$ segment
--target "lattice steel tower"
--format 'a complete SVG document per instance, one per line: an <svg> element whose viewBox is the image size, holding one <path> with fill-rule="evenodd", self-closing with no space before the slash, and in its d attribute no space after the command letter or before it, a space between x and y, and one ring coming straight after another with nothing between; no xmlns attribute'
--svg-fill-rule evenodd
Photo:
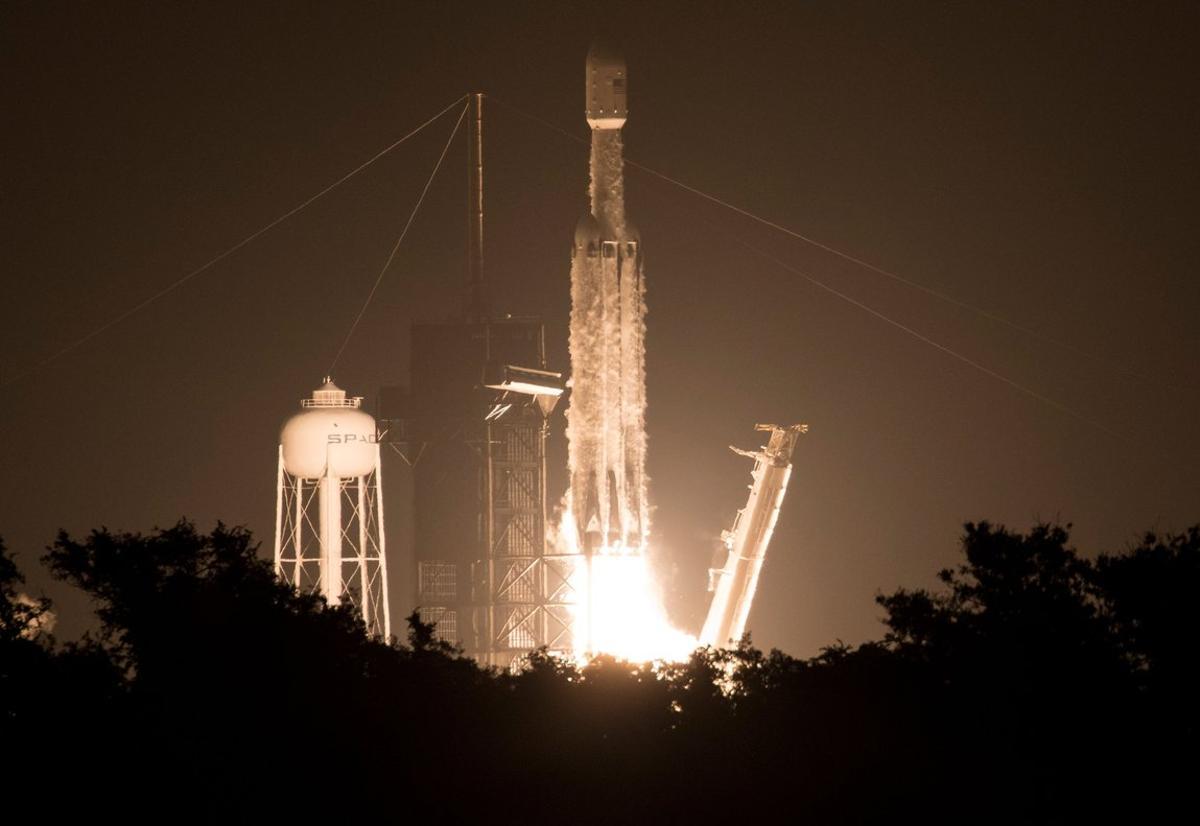
<svg viewBox="0 0 1200 826"><path fill-rule="evenodd" d="M483 221L482 94L471 95L469 151L470 187L466 291L462 318L444 323L413 324L411 343L411 385L382 421L385 439L413 468L416 599L423 621L434 623L438 638L461 645L466 653L485 663L502 666L540 646L570 652L574 597L570 586L572 560L554 555L547 542L546 442L549 416L563 390L561 375L547 370L543 324L537 319L495 312L483 268Z"/></svg>

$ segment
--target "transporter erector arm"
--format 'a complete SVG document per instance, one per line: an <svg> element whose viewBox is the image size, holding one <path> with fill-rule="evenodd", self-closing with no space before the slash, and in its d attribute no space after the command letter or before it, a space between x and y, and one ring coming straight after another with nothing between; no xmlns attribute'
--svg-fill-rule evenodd
<svg viewBox="0 0 1200 826"><path fill-rule="evenodd" d="M743 635L767 549L775 526L791 472L791 457L799 434L807 432L807 425L782 426L758 424L755 430L771 432L767 446L756 452L731 448L735 452L755 460L747 505L737 513L732 529L722 534L728 553L724 568L710 570L710 587L713 597L699 640L701 644L721 647L738 642Z"/></svg>

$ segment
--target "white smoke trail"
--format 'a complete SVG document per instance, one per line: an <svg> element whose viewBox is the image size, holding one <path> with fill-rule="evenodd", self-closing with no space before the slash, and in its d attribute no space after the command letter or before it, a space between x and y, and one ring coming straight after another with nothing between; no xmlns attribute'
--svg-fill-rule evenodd
<svg viewBox="0 0 1200 826"><path fill-rule="evenodd" d="M695 644L695 639L670 627L648 559L649 519L646 461L645 287L638 233L625 221L622 142L619 130L592 131L590 213L578 226L572 259L570 345L572 391L567 412L570 480L558 542L569 553L584 552L571 580L577 596L575 650L579 657L600 651L631 659L684 658Z"/></svg>
<svg viewBox="0 0 1200 826"><path fill-rule="evenodd" d="M571 487L568 503L580 531L591 538L582 540L584 546L643 548L649 528L645 465L645 299L638 239L630 232L624 217L622 144L619 130L594 130L592 143L590 196L595 224L585 224L584 234L577 238L572 264L572 306L570 340L572 371L572 396L567 414Z"/></svg>

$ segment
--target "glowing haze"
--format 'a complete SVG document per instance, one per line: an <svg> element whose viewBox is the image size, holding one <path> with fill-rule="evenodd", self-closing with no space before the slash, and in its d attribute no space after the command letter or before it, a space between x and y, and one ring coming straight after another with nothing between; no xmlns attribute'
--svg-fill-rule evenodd
<svg viewBox="0 0 1200 826"><path fill-rule="evenodd" d="M578 657L605 653L632 660L683 658L695 645L695 639L670 627L647 554L650 531L646 472L645 299L640 240L624 215L622 126L625 118L626 75L624 62L615 51L596 44L589 53L586 70L588 119L592 127L590 170L590 212L579 221L572 250L570 331L571 395L566 415L570 483L559 537L568 552L584 554L583 564L576 566L572 585L578 598L574 646Z"/></svg>

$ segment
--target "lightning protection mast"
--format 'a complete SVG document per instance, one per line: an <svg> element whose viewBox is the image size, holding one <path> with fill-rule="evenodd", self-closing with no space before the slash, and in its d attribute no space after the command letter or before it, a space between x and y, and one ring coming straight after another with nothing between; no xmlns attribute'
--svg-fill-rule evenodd
<svg viewBox="0 0 1200 826"><path fill-rule="evenodd" d="M422 621L433 625L436 638L462 646L466 654L489 666L507 667L537 648L567 652L571 647L572 600L569 562L548 552L546 536L546 464L547 420L563 390L560 374L547 369L544 326L538 318L496 311L508 297L491 293L484 264L483 93L471 93L469 110L466 292L461 318L411 326L411 386L397 415L387 417L402 438L387 437L413 467L413 529L416 599Z"/></svg>

